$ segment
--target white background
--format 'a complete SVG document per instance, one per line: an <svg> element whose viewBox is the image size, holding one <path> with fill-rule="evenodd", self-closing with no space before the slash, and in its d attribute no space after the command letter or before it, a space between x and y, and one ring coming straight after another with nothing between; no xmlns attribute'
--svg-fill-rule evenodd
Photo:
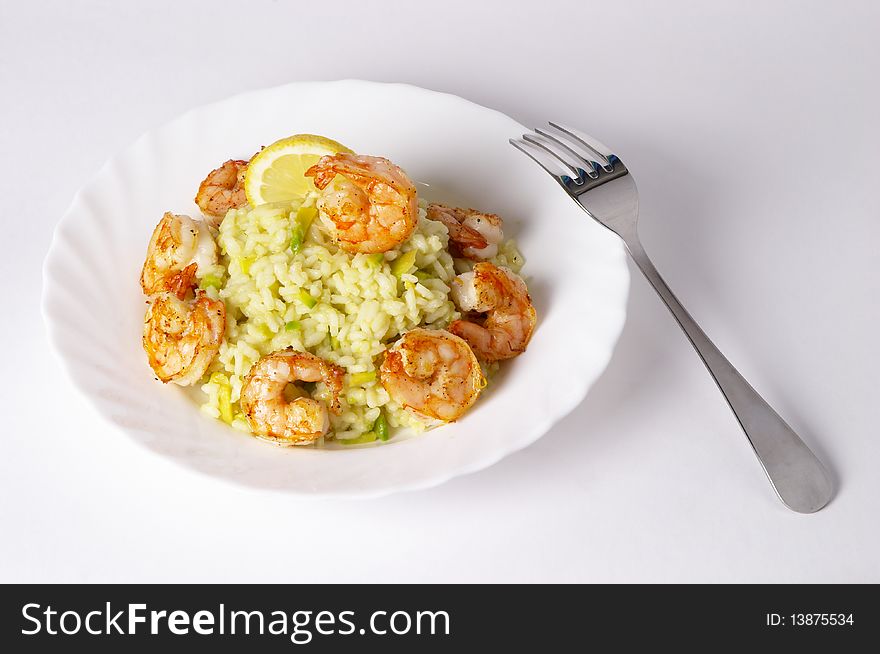
<svg viewBox="0 0 880 654"><path fill-rule="evenodd" d="M880 581L880 434L878 430L878 324L880 320L880 120L880 10L871 2L452 2L141 2L0 2L0 191L4 239L0 267L4 297L0 506L0 581L405 581ZM54 227L75 192L107 158L137 137L189 108L246 90L292 81L348 77L407 82L460 95L532 125L550 118L571 122L615 146L639 182L643 241L672 287L729 357L826 462L839 489L829 507L811 517L790 513L778 502L723 399L669 315L634 268L628 321L610 366L584 403L535 445L488 469L433 489L368 501L308 501L228 485L174 466L139 447L105 423L71 387L48 348L39 308L41 265Z"/></svg>

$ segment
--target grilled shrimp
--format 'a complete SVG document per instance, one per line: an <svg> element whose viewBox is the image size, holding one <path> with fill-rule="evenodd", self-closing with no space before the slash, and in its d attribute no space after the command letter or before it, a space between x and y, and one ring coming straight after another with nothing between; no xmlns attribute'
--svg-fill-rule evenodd
<svg viewBox="0 0 880 654"><path fill-rule="evenodd" d="M206 267L217 262L217 254L216 245L206 224L186 216L166 212L154 230L148 247L146 259L141 274L141 286L146 295L164 292L172 293L182 300L193 285L196 272L199 267Z"/></svg>
<svg viewBox="0 0 880 654"><path fill-rule="evenodd" d="M244 178L248 162L243 160L228 160L218 168L210 172L200 185L194 201L211 221L212 225L216 227L229 210L244 205L247 201L244 188Z"/></svg>
<svg viewBox="0 0 880 654"><path fill-rule="evenodd" d="M330 410L337 414L341 411L338 396L342 388L344 369L309 353L287 349L269 354L254 364L245 379L240 394L240 404L252 431L258 436L281 445L308 444L325 434L329 428L328 407L322 402L307 396L302 389L296 388L300 396L292 400L286 398L285 389L296 382L323 382L331 393Z"/></svg>
<svg viewBox="0 0 880 654"><path fill-rule="evenodd" d="M379 157L343 153L324 157L306 171L306 176L313 177L315 186L324 192L317 204L322 217L333 223L340 248L351 253L380 253L394 248L410 236L418 224L418 209L416 188L404 172L389 160Z"/></svg>
<svg viewBox="0 0 880 654"><path fill-rule="evenodd" d="M485 383L480 366L472 350L464 340L444 330L429 330L418 328L407 332L387 351L380 369L381 383L392 398L401 405L427 418L447 422L460 418L476 400Z"/></svg>
<svg viewBox="0 0 880 654"><path fill-rule="evenodd" d="M499 245L503 239L502 220L498 215L485 213L472 209L454 208L438 203L431 203L427 209L427 218L444 223L449 233L450 250L453 255L477 261L489 259L497 255Z"/></svg>
<svg viewBox="0 0 880 654"><path fill-rule="evenodd" d="M455 278L452 283L453 300L462 311L486 314L482 320L457 320L450 323L449 330L467 341L479 358L489 362L512 358L525 351L535 326L537 318L526 285L520 277L507 269L488 262L480 262L475 265L472 272L463 273Z"/></svg>
<svg viewBox="0 0 880 654"><path fill-rule="evenodd" d="M146 313L143 337L143 346L148 356L149 363L158 378L164 382L173 382L182 386L192 385L202 377L218 351L224 335L226 322L225 307L222 301L213 300L206 296L203 291L198 291L192 300L180 300L174 293L166 292L160 293L154 297Z"/></svg>

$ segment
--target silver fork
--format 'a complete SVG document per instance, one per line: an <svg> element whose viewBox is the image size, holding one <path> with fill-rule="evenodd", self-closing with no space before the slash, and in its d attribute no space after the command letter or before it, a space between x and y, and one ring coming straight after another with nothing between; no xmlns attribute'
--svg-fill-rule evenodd
<svg viewBox="0 0 880 654"><path fill-rule="evenodd" d="M826 505L833 493L832 483L823 465L799 437L738 372L706 335L677 299L658 272L644 250L637 233L638 209L638 192L633 178L622 161L608 148L594 138L568 126L550 122L549 129L537 129L519 139L510 139L510 143L534 160L552 176L590 217L619 236L635 263L665 303L707 367L736 417L781 501L792 510L811 514Z"/></svg>

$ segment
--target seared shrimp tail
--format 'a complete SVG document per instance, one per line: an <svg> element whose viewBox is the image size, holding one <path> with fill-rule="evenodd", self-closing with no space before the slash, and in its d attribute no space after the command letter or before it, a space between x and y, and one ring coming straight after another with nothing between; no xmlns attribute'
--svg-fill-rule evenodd
<svg viewBox="0 0 880 654"><path fill-rule="evenodd" d="M150 366L161 381L186 386L194 384L202 378L219 350L225 331L226 314L224 302L211 299L200 290L191 301L180 300L174 293L161 293L153 298L145 318L143 344Z"/></svg>
<svg viewBox="0 0 880 654"><path fill-rule="evenodd" d="M341 409L339 400L344 374L343 369L312 354L288 349L267 355L254 364L245 379L240 396L240 404L252 430L257 436L280 445L296 445L309 444L325 434L330 426L328 410L338 414ZM310 397L300 390L299 397L289 400L285 395L285 388L297 382L324 382L330 396L328 404Z"/></svg>
<svg viewBox="0 0 880 654"><path fill-rule="evenodd" d="M459 336L468 342L480 359L491 362L512 358L525 351L537 321L537 316L525 283L520 277L508 269L486 262L475 263L473 271L461 274L453 280L452 293L454 301L462 311L483 315L454 321L449 325L449 331Z"/></svg>
<svg viewBox="0 0 880 654"><path fill-rule="evenodd" d="M213 226L217 227L222 219L230 209L242 206L247 202L244 186L244 179L248 162L243 160L228 160L219 167L210 172L206 178L202 181L195 197L195 202L206 216L211 220Z"/></svg>
<svg viewBox="0 0 880 654"><path fill-rule="evenodd" d="M481 368L471 349L464 340L444 330L430 330L418 328L405 333L386 354L380 369L381 382L391 397L402 406L425 418L443 422L454 421L463 415L476 400L484 384Z"/></svg>
<svg viewBox="0 0 880 654"><path fill-rule="evenodd" d="M199 267L213 265L217 260L216 245L206 225L187 216L166 212L154 230L148 248L140 279L142 290L147 295L170 292L182 300L195 284L195 277Z"/></svg>
<svg viewBox="0 0 880 654"><path fill-rule="evenodd" d="M401 168L384 158L343 153L323 157L305 173L323 193L318 203L321 216L333 226L339 246L349 253L381 253L395 248L412 234L418 224L418 208L416 188Z"/></svg>
<svg viewBox="0 0 880 654"><path fill-rule="evenodd" d="M503 239L502 220L498 215L478 211L474 209L453 208L439 203L431 203L427 209L427 218L444 223L449 233L449 247L453 256L462 257L476 261L488 259L497 255L499 246Z"/></svg>

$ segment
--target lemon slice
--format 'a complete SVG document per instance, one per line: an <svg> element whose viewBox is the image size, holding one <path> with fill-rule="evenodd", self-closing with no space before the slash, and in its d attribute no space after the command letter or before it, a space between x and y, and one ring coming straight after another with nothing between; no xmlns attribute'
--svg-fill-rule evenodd
<svg viewBox="0 0 880 654"><path fill-rule="evenodd" d="M298 134L280 140L263 149L252 158L248 165L244 182L246 195L249 205L254 206L274 202L283 202L305 197L309 192L316 190L311 178L305 177L304 172L317 162L322 156L340 153L354 153L350 149L339 143L326 137L309 134Z"/></svg>

